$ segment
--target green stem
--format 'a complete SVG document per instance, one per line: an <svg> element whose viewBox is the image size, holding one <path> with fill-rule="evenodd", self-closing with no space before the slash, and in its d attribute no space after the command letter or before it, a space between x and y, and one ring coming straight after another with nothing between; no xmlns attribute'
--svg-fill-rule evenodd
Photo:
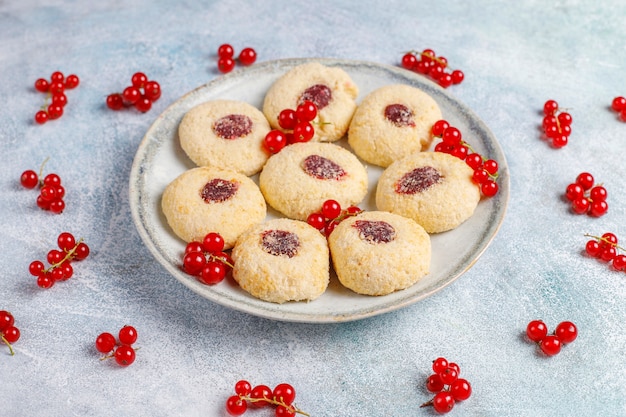
<svg viewBox="0 0 626 417"><path fill-rule="evenodd" d="M0 336L3 342L9 347L11 356L13 356L15 353L13 349L11 344L8 342L4 336L3 334L2 336Z"/></svg>

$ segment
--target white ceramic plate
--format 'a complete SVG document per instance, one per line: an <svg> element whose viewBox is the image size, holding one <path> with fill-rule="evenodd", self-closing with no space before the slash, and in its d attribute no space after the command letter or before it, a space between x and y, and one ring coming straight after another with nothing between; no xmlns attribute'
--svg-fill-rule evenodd
<svg viewBox="0 0 626 417"><path fill-rule="evenodd" d="M373 63L330 59L290 59L261 63L220 77L188 93L165 110L147 132L137 150L130 176L130 203L134 221L141 237L154 256L175 278L200 295L219 304L258 316L285 321L319 323L357 320L398 309L424 299L451 283L471 267L488 246L498 231L504 217L509 197L509 175L505 157L497 141L486 125L469 109L446 91L425 78L400 68ZM240 289L231 278L213 286L207 286L181 271L181 261L185 243L176 237L169 227L161 211L161 195L167 184L183 172L195 166L179 145L177 128L184 114L193 107L206 101L217 99L241 100L261 108L265 93L277 78L293 67L313 60L329 66L338 66L345 70L359 87L360 93L357 102L374 89L388 84L405 84L417 87L431 95L438 103L446 120L461 130L464 139L478 152L499 162L499 192L495 197L482 200L471 218L455 230L431 236L433 254L430 274L410 288L384 296L374 297L359 295L345 288L333 277L327 291L319 298L311 302L293 302L280 305L259 300ZM367 210L375 210L374 190L382 169L369 166L370 185L368 194L360 207ZM277 216L270 210L268 217Z"/></svg>

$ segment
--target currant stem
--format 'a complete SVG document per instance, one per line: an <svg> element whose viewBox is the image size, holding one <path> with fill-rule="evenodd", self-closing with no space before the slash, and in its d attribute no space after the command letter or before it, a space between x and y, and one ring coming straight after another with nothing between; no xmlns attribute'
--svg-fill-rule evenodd
<svg viewBox="0 0 626 417"><path fill-rule="evenodd" d="M234 268L234 264L232 264L226 260L226 259L219 256L217 256L211 253L209 253L209 261L219 261L225 264L231 268L231 269Z"/></svg>
<svg viewBox="0 0 626 417"><path fill-rule="evenodd" d="M265 397L261 398L253 398L248 396L240 395L239 398L243 400L249 401L252 403L263 401L267 402L274 405L281 405L288 408L294 412L305 416L309 417L311 415L299 409L293 405L289 405L281 401L276 400Z"/></svg>
<svg viewBox="0 0 626 417"><path fill-rule="evenodd" d="M448 63L441 60L437 57L433 55L427 54L425 54L421 51L412 50L408 52L410 53L420 55L422 58L426 56L427 57L436 62L445 68L449 67Z"/></svg>
<svg viewBox="0 0 626 417"><path fill-rule="evenodd" d="M613 247L620 250L624 252L626 252L626 248L624 248L618 245L611 242L605 238L589 234L585 233L584 236L587 237L593 238L599 241L601 241L612 246Z"/></svg>
<svg viewBox="0 0 626 417"><path fill-rule="evenodd" d="M464 141L461 141L461 144L466 147L473 153L477 153L472 147L470 144ZM492 174L488 172L489 177L495 181L499 176L499 172L495 174ZM487 158L481 154L479 154L483 162L483 163L489 159Z"/></svg>
<svg viewBox="0 0 626 417"><path fill-rule="evenodd" d="M46 157L42 163L40 167L39 174L38 179L39 177L39 185L40 187L43 186L43 170L46 163L48 162L49 158L50 157Z"/></svg>
<svg viewBox="0 0 626 417"><path fill-rule="evenodd" d="M421 408L428 407L433 405L433 403L432 399L426 402L421 404L420 407Z"/></svg>
<svg viewBox="0 0 626 417"><path fill-rule="evenodd" d="M115 352L113 349L112 353L111 353L100 358L98 359L101 361L102 361L116 357L115 356ZM134 350L137 351L141 349L141 347L136 347L138 348L133 347Z"/></svg>
<svg viewBox="0 0 626 417"><path fill-rule="evenodd" d="M0 336L3 342L9 347L11 357L12 355L13 357L15 353L13 349L11 344L5 339L4 335Z"/></svg>
<svg viewBox="0 0 626 417"><path fill-rule="evenodd" d="M73 255L77 249L78 245L83 242L83 238L80 238L76 243L73 248L69 251L67 251L65 257L60 261L56 263L51 265L46 269L45 268L44 273L50 272L52 270L60 266L66 261L69 259L71 259Z"/></svg>

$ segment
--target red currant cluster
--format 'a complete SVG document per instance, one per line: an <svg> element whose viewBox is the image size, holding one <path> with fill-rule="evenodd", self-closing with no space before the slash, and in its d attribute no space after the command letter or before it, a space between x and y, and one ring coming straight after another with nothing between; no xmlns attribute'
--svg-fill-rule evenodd
<svg viewBox="0 0 626 417"><path fill-rule="evenodd" d="M567 145L571 130L572 117L569 113L560 109L557 102L553 100L547 100L544 105L544 116L542 124L545 136L552 141L552 145L556 148L561 148Z"/></svg>
<svg viewBox="0 0 626 417"><path fill-rule="evenodd" d="M79 85L79 77L73 74L66 77L61 71L56 71L51 74L50 81L43 78L37 79L34 86L37 91L47 94L46 103L35 115L35 122L39 124L43 124L50 120L59 119L63 114L65 105L67 104L67 97L64 92L68 89L73 89ZM47 103L50 98L50 104Z"/></svg>
<svg viewBox="0 0 626 417"><path fill-rule="evenodd" d="M223 44L219 46L217 53L218 59L217 66L218 64L218 70L222 73L227 73L233 70L235 66L234 49L230 44ZM252 65L256 61L257 55L256 51L252 48L246 47L239 53L238 60L242 65L247 66Z"/></svg>
<svg viewBox="0 0 626 417"><path fill-rule="evenodd" d="M107 96L106 103L107 107L113 110L118 111L125 107L129 107L133 106L139 111L144 113L150 110L153 102L158 100L161 96L161 90L160 85L157 81L149 80L145 74L141 72L136 72L131 78L131 85L125 88L122 93L114 93Z"/></svg>
<svg viewBox="0 0 626 417"><path fill-rule="evenodd" d="M321 210L310 214L307 219L307 223L320 231L327 237L329 236L339 223L347 217L354 216L362 212L362 209L356 206L351 206L344 210L342 210L341 205L335 200L330 199L325 201L322 205Z"/></svg>
<svg viewBox="0 0 626 417"><path fill-rule="evenodd" d="M37 206L44 210L48 210L58 214L62 213L65 208L65 203L63 199L65 195L65 190L61 183L60 177L54 173L50 173L40 180L45 162L41 166L39 176L34 170L27 170L22 173L20 179L21 186L30 189L40 186L40 192L36 202Z"/></svg>
<svg viewBox="0 0 626 417"><path fill-rule="evenodd" d="M622 96L617 96L619 97L616 97L612 100L611 109L618 113L621 120L626 122L626 98Z"/></svg>
<svg viewBox="0 0 626 417"><path fill-rule="evenodd" d="M266 385L258 385L253 388L247 380L240 380L235 385L235 395L229 397L226 402L226 410L230 415L237 416L244 414L248 408L248 401L253 407L260 408L275 405L275 413L276 417L292 417L298 414L308 416L310 415L295 407L294 402L296 395L295 389L290 384L284 383L279 384L272 390Z"/></svg>
<svg viewBox="0 0 626 417"><path fill-rule="evenodd" d="M316 119L318 111L316 105L309 100L305 100L294 109L285 109L280 112L278 118L278 125L287 132L276 129L269 131L264 140L264 146L269 152L273 154L277 153L287 145L299 142L307 142L311 140L315 134L315 130L312 122Z"/></svg>
<svg viewBox="0 0 626 417"><path fill-rule="evenodd" d="M137 331L133 326L127 325L119 330L118 336L119 344L113 335L107 332L102 333L96 338L95 345L97 351L106 355L99 360L104 360L114 358L117 364L121 366L129 366L134 362L136 354L135 353L136 349L131 346L137 341Z"/></svg>
<svg viewBox="0 0 626 417"><path fill-rule="evenodd" d="M565 196L571 203L572 210L577 214L583 214L587 213L595 217L599 217L603 215L608 211L607 195L607 190L601 185L594 185L594 178L591 173L583 172L577 176L575 183L571 183L566 187Z"/></svg>
<svg viewBox="0 0 626 417"><path fill-rule="evenodd" d="M446 413L452 410L456 402L467 400L471 395L472 390L469 382L463 378L459 378L460 368L456 363L450 362L445 358L439 357L433 361L432 368L434 373L427 378L426 385L427 390L436 394L431 400L421 405L421 407L431 406L439 413Z"/></svg>
<svg viewBox="0 0 626 417"><path fill-rule="evenodd" d="M497 182L499 167L497 161L483 157L482 155L474 151L468 143L462 140L462 135L459 129L450 125L446 120L439 120L433 125L432 130L433 136L441 138L442 142L437 143L434 149L436 151L451 154L466 162L474 171L472 179L480 188L483 195L487 197L492 197L497 194L499 188Z"/></svg>
<svg viewBox="0 0 626 417"><path fill-rule="evenodd" d="M44 268L43 262L36 260L30 263L29 268L29 273L37 278L37 285L42 288L46 289L52 287L56 281L67 281L73 274L73 268L70 262L84 260L89 254L90 250L87 244L82 241L82 238L77 241L71 233L67 232L62 232L58 237L57 242L59 249L53 249L48 252L47 256L47 260L50 265L48 268Z"/></svg>
<svg viewBox="0 0 626 417"><path fill-rule="evenodd" d="M211 232L204 237L203 242L191 241L186 246L183 258L183 268L186 273L196 276L203 284L212 285L221 282L232 269L234 265L232 258L227 253L223 252L224 248L224 239L219 233Z"/></svg>
<svg viewBox="0 0 626 417"><path fill-rule="evenodd" d="M9 312L1 309L0 314L0 337L5 344L9 347L10 353L13 357L14 351L11 344L15 343L20 337L20 330L14 326L14 319L13 315Z"/></svg>
<svg viewBox="0 0 626 417"><path fill-rule="evenodd" d="M622 253L618 253L617 251L626 252L626 249L625 249L618 245L618 239L616 235L610 232L606 232L600 237L588 234L584 234L587 237L593 238L586 243L585 250L587 254L606 262L611 262L614 268L619 271L626 271L626 254Z"/></svg>
<svg viewBox="0 0 626 417"><path fill-rule="evenodd" d="M537 344L546 355L551 356L558 354L560 352L562 345L570 343L576 339L578 333L576 325L569 321L565 321L558 324L553 334L548 335L548 330L546 324L540 320L533 320L527 325L526 334L529 339Z"/></svg>
<svg viewBox="0 0 626 417"><path fill-rule="evenodd" d="M411 51L405 54L402 58L401 64L403 68L426 75L438 83L441 87L446 88L454 84L460 84L464 79L464 73L459 69L449 72L448 60L442 56L436 56L435 52L431 49L426 49L421 52Z"/></svg>

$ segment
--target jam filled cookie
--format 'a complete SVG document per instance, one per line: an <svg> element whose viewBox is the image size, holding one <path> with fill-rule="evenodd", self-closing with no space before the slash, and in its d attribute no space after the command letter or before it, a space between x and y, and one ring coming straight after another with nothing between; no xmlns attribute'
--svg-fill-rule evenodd
<svg viewBox="0 0 626 417"><path fill-rule="evenodd" d="M289 218L300 220L306 220L309 214L319 211L325 200L332 199L338 201L342 207L359 204L367 193L368 179L366 169L353 153L335 144L314 142L294 143L269 158L259 177L259 186L268 204Z"/></svg>
<svg viewBox="0 0 626 417"><path fill-rule="evenodd" d="M314 300L324 293L329 283L329 253L326 239L315 229L304 222L284 218L271 220L247 230L238 240L232 252L234 263L233 276L242 288L253 296L266 301L277 303L291 301Z"/></svg>
<svg viewBox="0 0 626 417"><path fill-rule="evenodd" d="M430 145L432 141L431 129L434 123L442 118L441 110L433 98L421 90L407 85L388 85L375 90L365 97L358 107L352 119L348 133L348 142L356 154L362 159L367 162L384 167L388 166L394 161L415 152L426 150Z"/></svg>
<svg viewBox="0 0 626 417"><path fill-rule="evenodd" d="M471 217L480 199L480 190L472 180L473 171L465 162L455 156L438 152L417 152L393 163L381 173L376 192L376 205L378 209L398 214L413 219L429 233L437 233L453 229Z"/></svg>
<svg viewBox="0 0 626 417"><path fill-rule="evenodd" d="M279 113L286 109L294 109L306 99L316 104L318 111L318 118L315 123L315 134L312 141L329 142L337 141L345 135L356 107L355 99L358 94L358 88L347 73L340 68L330 67L314 62L296 66L276 80L266 94L263 106L263 112L273 128L280 129L278 122Z"/></svg>
<svg viewBox="0 0 626 417"><path fill-rule="evenodd" d="M225 239L225 249L231 248L241 233L250 227L263 221L266 215L266 203L257 185L249 178L242 174L210 167L198 167L184 172L167 186L162 196L162 209L168 223L176 235L187 242L194 241L202 241L205 235L211 232L217 232Z"/></svg>
<svg viewBox="0 0 626 417"><path fill-rule="evenodd" d="M245 102L226 100L214 100L196 106L185 114L179 126L178 132L181 146L190 159L199 166L209 166L236 171L248 176L259 172L269 156L263 145L265 135L270 131L270 126L262 112L253 106Z"/></svg>
<svg viewBox="0 0 626 417"><path fill-rule="evenodd" d="M334 268L340 282L346 287L357 293L367 295L384 295L410 287L430 272L431 248L430 237L423 228L414 221L405 217L387 212L373 211L362 213L354 217L348 217L340 223L329 236L328 242Z"/></svg>

